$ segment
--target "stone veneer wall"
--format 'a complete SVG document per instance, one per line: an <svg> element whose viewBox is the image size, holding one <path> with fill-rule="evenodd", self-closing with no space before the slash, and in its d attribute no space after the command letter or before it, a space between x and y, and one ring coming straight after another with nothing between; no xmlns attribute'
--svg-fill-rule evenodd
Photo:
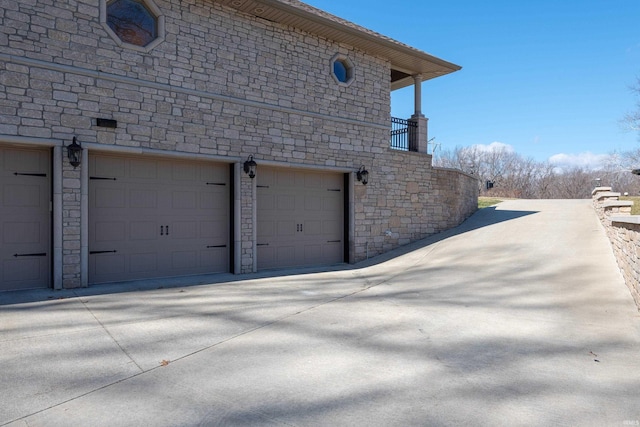
<svg viewBox="0 0 640 427"><path fill-rule="evenodd" d="M592 191L593 204L597 214L605 229L607 235L611 242L614 254L625 281L639 309L640 309L640 215L630 215L633 202L619 200L620 193L612 192L610 187L598 187Z"/></svg>
<svg viewBox="0 0 640 427"><path fill-rule="evenodd" d="M433 169L428 154L400 152L389 148L390 114L390 63L350 47L299 30L239 13L208 0L155 0L165 18L165 40L147 53L117 45L100 22L100 1L42 0L0 1L0 142L66 146L75 135L88 149L131 150L158 154L199 156L220 162L239 163L252 154L257 162L319 168L337 172L355 171L364 164L371 174L369 185L354 184L355 222L351 261L358 261L455 226L476 210L477 184L475 178L456 171ZM81 185L87 162L74 170L68 163L64 150L62 172L62 266L64 287L76 287L87 283L82 271L83 241L81 223L88 190ZM241 211L240 236L236 236L241 247L240 272L251 272L255 263L253 217L255 198L250 179L240 172L239 196ZM330 60L337 52L348 56L355 65L355 81L348 87L337 85L330 74ZM97 117L117 119L118 129L99 128L94 124Z"/></svg>

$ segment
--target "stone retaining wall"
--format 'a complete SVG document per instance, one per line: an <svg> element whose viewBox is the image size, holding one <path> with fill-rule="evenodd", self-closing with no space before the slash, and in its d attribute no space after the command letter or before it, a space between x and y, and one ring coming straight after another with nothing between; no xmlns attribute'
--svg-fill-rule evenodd
<svg viewBox="0 0 640 427"><path fill-rule="evenodd" d="M592 193L592 197L594 208L605 229L612 246L616 260L625 280L638 307L640 310L640 215L631 215L631 209L633 202L619 200L620 193L612 192L610 187L596 187Z"/></svg>

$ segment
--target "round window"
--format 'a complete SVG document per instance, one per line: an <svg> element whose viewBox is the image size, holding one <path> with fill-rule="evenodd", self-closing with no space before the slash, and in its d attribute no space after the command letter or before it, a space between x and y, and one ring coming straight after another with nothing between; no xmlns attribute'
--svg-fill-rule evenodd
<svg viewBox="0 0 640 427"><path fill-rule="evenodd" d="M107 24L111 29L123 42L142 47L146 46L158 37L158 25L157 18L142 2L133 0L115 0L107 4Z"/></svg>

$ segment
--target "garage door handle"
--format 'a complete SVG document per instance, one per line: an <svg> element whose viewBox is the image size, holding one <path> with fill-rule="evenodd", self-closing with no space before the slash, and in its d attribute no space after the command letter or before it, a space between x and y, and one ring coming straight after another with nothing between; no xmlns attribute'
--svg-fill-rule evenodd
<svg viewBox="0 0 640 427"><path fill-rule="evenodd" d="M35 253L21 254L17 254L17 253L12 256L17 257L40 257L48 255L45 253Z"/></svg>
<svg viewBox="0 0 640 427"><path fill-rule="evenodd" d="M224 248L228 246L226 245L211 245L207 246L207 248Z"/></svg>
<svg viewBox="0 0 640 427"><path fill-rule="evenodd" d="M334 240L330 241L327 241L327 243L339 243L342 241L340 240Z"/></svg>
<svg viewBox="0 0 640 427"><path fill-rule="evenodd" d="M163 236L164 234L164 226L159 227L161 228L161 234L159 235Z"/></svg>

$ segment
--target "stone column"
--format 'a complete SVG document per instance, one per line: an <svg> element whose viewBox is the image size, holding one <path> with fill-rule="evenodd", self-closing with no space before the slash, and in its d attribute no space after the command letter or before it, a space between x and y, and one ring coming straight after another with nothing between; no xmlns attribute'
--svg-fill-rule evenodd
<svg viewBox="0 0 640 427"><path fill-rule="evenodd" d="M428 153L428 120L422 113L421 105L422 103L422 91L421 89L422 79L420 75L415 75L414 77L414 113L408 121L415 123L416 127L410 129L409 142L410 151L414 151L422 153Z"/></svg>
<svg viewBox="0 0 640 427"><path fill-rule="evenodd" d="M422 79L420 75L413 76L414 80L414 113L413 117L419 116L423 116L421 111L422 97L422 91L421 89Z"/></svg>

